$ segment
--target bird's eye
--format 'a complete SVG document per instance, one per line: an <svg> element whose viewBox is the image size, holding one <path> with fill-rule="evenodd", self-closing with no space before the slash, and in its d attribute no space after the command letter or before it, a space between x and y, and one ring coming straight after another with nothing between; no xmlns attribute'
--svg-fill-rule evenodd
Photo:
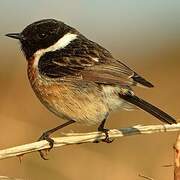
<svg viewBox="0 0 180 180"><path fill-rule="evenodd" d="M43 39L47 37L47 34L45 33L39 33L38 36L39 39Z"/></svg>

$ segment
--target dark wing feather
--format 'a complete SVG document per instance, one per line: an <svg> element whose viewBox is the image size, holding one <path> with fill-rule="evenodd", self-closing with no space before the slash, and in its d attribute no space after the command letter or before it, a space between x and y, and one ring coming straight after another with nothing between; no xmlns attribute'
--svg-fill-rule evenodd
<svg viewBox="0 0 180 180"><path fill-rule="evenodd" d="M147 81L132 70L120 61L114 59L110 53L105 49L99 45L93 42L88 40L83 36L81 35L79 38L73 41L67 46L63 49L58 50L54 52L49 52L40 58L38 66L40 73L46 76L53 78L60 78L64 80L73 79L81 79L98 83L128 85L128 86L135 85L139 83L150 88L152 84Z"/></svg>
<svg viewBox="0 0 180 180"><path fill-rule="evenodd" d="M150 88L155 86L151 83L147 81L147 80L140 76L136 73L134 71L134 75L132 77L133 80L137 83L142 85L146 87L149 87Z"/></svg>

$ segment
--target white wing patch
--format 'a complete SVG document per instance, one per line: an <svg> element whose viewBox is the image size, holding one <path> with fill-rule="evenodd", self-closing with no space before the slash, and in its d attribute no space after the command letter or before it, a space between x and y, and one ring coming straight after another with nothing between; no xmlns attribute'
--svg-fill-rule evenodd
<svg viewBox="0 0 180 180"><path fill-rule="evenodd" d="M67 33L54 44L51 46L45 49L41 49L35 52L34 55L34 60L35 58L33 66L36 67L38 66L39 59L47 52L49 52L56 51L56 50L65 48L70 42L78 38L76 37L79 35L75 34Z"/></svg>
<svg viewBox="0 0 180 180"><path fill-rule="evenodd" d="M96 61L94 62L99 62L99 58L93 57L92 56L92 60Z"/></svg>

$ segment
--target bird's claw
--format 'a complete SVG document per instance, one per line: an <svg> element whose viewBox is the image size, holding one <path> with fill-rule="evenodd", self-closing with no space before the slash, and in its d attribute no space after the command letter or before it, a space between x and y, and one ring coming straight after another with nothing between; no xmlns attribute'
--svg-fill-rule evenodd
<svg viewBox="0 0 180 180"><path fill-rule="evenodd" d="M47 149L43 150L39 150L40 155L42 159L47 160L49 159L47 158L46 157L49 151L53 148L54 144L54 140L50 138L48 133L46 131L45 134L44 132L40 138L38 138L38 141L44 140L48 141L50 147Z"/></svg>
<svg viewBox="0 0 180 180"><path fill-rule="evenodd" d="M100 127L98 130L106 134L104 135L106 136L105 139L101 140L104 142L108 143L112 143L113 141L114 140L110 138L108 133L109 131L109 129L104 128L100 129Z"/></svg>

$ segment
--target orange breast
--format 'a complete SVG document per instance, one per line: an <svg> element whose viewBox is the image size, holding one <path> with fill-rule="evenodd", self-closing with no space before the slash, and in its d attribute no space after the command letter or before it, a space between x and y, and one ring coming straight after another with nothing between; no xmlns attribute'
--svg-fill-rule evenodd
<svg viewBox="0 0 180 180"><path fill-rule="evenodd" d="M33 66L34 62L34 58L32 56L32 58L28 60L28 65L27 72L29 80L31 85L33 85L38 75L37 73L38 73L37 69Z"/></svg>
<svg viewBox="0 0 180 180"><path fill-rule="evenodd" d="M60 117L66 119L72 119L76 121L85 123L86 124L95 124L101 122L104 118L109 110L108 106L104 101L102 90L99 86L94 83L87 83L76 81L78 82L64 82L57 79L52 79L44 77L38 74L38 69L33 66L33 61L30 61L28 65L28 74L29 80L33 89L37 96L44 105L51 111Z"/></svg>

